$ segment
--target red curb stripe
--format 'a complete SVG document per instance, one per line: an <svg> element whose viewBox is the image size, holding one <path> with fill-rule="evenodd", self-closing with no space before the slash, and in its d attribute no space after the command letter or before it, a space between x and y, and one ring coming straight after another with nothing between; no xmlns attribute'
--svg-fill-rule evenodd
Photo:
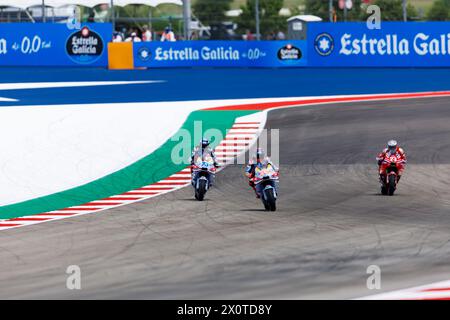
<svg viewBox="0 0 450 320"><path fill-rule="evenodd" d="M127 192L122 195L155 195L160 193L156 192L134 192L130 191L132 192Z"/></svg>
<svg viewBox="0 0 450 320"><path fill-rule="evenodd" d="M153 185L173 185L180 186L188 184L190 182L158 182Z"/></svg>
<svg viewBox="0 0 450 320"><path fill-rule="evenodd" d="M243 137L227 137L227 136L222 140L224 141L243 141L248 142L246 141L251 142L249 141L253 140L254 136L250 137L251 136ZM238 142L241 143L243 142ZM225 143L227 142L223 142Z"/></svg>
<svg viewBox="0 0 450 320"><path fill-rule="evenodd" d="M63 212L66 213L70 213L70 215L74 215L83 214L83 212ZM54 210L57 211L64 211L62 210ZM55 211L55 214L59 214L59 212L56 213ZM72 208L71 210L73 210Z"/></svg>
<svg viewBox="0 0 450 320"><path fill-rule="evenodd" d="M400 299L403 300L413 300L430 301L441 301L450 300L450 297L437 297L433 298L420 298L404 299Z"/></svg>
<svg viewBox="0 0 450 320"><path fill-rule="evenodd" d="M250 133L252 132L229 132L228 131L227 136L230 135L245 135L252 136L256 134L256 132Z"/></svg>
<svg viewBox="0 0 450 320"><path fill-rule="evenodd" d="M114 198L106 198L101 200L104 201L109 201L107 200L116 201L130 201L139 200L143 198L141 197L116 197Z"/></svg>
<svg viewBox="0 0 450 320"><path fill-rule="evenodd" d="M445 287L443 288L433 288L420 290L420 292L433 292L446 291L450 291L450 288L449 287Z"/></svg>
<svg viewBox="0 0 450 320"><path fill-rule="evenodd" d="M230 154L232 153L229 154L217 155L217 158L221 159L222 158L227 158L237 156L237 154Z"/></svg>
<svg viewBox="0 0 450 320"><path fill-rule="evenodd" d="M39 214L36 214L36 216L69 216L77 214L75 213L43 213Z"/></svg>
<svg viewBox="0 0 450 320"><path fill-rule="evenodd" d="M241 146L245 147L249 145L249 143L224 143L220 144L220 145L216 147L216 151L219 148L229 146L227 147L234 146Z"/></svg>
<svg viewBox="0 0 450 320"><path fill-rule="evenodd" d="M149 190L158 191L167 191L175 189L171 187L165 187L167 188L161 187L142 187L144 188L140 188L136 190L147 190L151 191Z"/></svg>
<svg viewBox="0 0 450 320"><path fill-rule="evenodd" d="M368 96L345 97L329 98L321 98L306 100L283 101L266 103L251 104L247 104L214 108L204 109L207 110L258 110L262 111L267 109L285 107L290 106L294 106L309 105L323 103L343 102L366 101L388 99L414 98L421 97L426 97L445 96L450 95L450 91L443 91L439 92L430 92L414 93L392 94L383 94Z"/></svg>
<svg viewBox="0 0 450 320"><path fill-rule="evenodd" d="M0 223L0 227L9 227L24 226L21 224L16 224L4 223Z"/></svg>
<svg viewBox="0 0 450 320"><path fill-rule="evenodd" d="M91 208L93 207L85 208L79 208L69 207L71 208L67 208L56 210L54 211L93 211L103 209L101 208Z"/></svg>
<svg viewBox="0 0 450 320"><path fill-rule="evenodd" d="M91 202L89 203L88 203L80 205L81 206L110 206L119 205L123 203L121 202L100 202L94 203L96 202Z"/></svg>
<svg viewBox="0 0 450 320"><path fill-rule="evenodd" d="M238 125L242 125L244 124L248 125L253 124L258 124L259 126L260 122L237 122L234 124Z"/></svg>
<svg viewBox="0 0 450 320"><path fill-rule="evenodd" d="M14 218L12 219L7 220L9 221L45 221L53 219L51 218Z"/></svg>
<svg viewBox="0 0 450 320"><path fill-rule="evenodd" d="M168 179L168 181L175 180L190 180L190 176L186 176L188 177L170 177L163 179L163 181L167 181Z"/></svg>
<svg viewBox="0 0 450 320"><path fill-rule="evenodd" d="M239 145L231 143L229 143L227 144L221 145L215 148L215 151L220 150L228 150L237 149L242 150L249 146L249 143L246 143L246 145L239 146Z"/></svg>
<svg viewBox="0 0 450 320"><path fill-rule="evenodd" d="M242 129L251 130L256 130L260 128L258 127L242 127L234 126L229 130L233 129L231 130L238 130Z"/></svg>

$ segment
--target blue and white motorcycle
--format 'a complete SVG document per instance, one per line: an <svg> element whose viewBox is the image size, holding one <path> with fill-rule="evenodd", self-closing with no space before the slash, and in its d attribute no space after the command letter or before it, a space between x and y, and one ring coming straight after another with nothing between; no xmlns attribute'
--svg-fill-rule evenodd
<svg viewBox="0 0 450 320"><path fill-rule="evenodd" d="M277 192L278 188L279 174L271 165L265 168L255 168L255 178L254 180L256 188L260 196L266 211L276 211L276 201L278 196Z"/></svg>
<svg viewBox="0 0 450 320"><path fill-rule="evenodd" d="M213 158L208 156L203 158L199 157L197 158L192 167L192 184L195 190L195 199L202 201L204 200L204 197L214 180L216 171L216 166L215 168Z"/></svg>

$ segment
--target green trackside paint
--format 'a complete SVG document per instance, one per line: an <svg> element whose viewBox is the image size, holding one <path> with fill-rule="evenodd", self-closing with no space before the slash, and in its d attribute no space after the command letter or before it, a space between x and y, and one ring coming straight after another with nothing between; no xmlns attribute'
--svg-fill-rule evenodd
<svg viewBox="0 0 450 320"><path fill-rule="evenodd" d="M225 136L227 129L231 128L236 118L254 113L256 111L197 111L190 114L180 130L170 139L154 152L125 168L94 181L78 187L27 201L0 207L0 219L7 219L57 210L82 204L120 194L160 181L185 168L187 162L179 164L174 164L171 159L172 150L180 144L179 136L183 129L194 135L195 126L199 127L199 120L204 133L209 129L218 129ZM190 145L190 151L198 142L197 137L192 137ZM181 155L186 160L190 157L190 153ZM220 141L213 141L212 146L218 145Z"/></svg>

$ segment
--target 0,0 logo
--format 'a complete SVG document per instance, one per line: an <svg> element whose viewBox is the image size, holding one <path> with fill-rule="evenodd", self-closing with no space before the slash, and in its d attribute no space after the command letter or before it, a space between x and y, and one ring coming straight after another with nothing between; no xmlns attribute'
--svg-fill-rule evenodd
<svg viewBox="0 0 450 320"><path fill-rule="evenodd" d="M315 39L314 44L315 49L319 55L323 56L327 56L331 54L333 52L334 48L334 40L330 34L326 33L323 33L318 35Z"/></svg>

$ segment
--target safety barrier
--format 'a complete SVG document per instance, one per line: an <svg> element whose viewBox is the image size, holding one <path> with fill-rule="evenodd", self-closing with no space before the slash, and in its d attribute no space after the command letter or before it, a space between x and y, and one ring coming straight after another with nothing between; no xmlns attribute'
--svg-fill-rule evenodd
<svg viewBox="0 0 450 320"><path fill-rule="evenodd" d="M106 67L108 63L107 56L107 43L111 40L112 34L112 25L108 23L103 23L83 24L78 26L52 23L0 23L0 66L99 66Z"/></svg>
<svg viewBox="0 0 450 320"><path fill-rule="evenodd" d="M0 23L0 66L83 66L108 67L115 69L188 67L271 67L275 68L296 67L450 67L450 22L382 22L379 30L365 23L328 23L317 22L308 24L307 33L307 40L267 41L186 41L172 42L110 43L112 35L112 25L107 23L77 24L31 23Z"/></svg>
<svg viewBox="0 0 450 320"><path fill-rule="evenodd" d="M450 22L381 22L380 29L370 29L375 26L364 23L309 23L307 32L308 44L308 66L317 67L450 67Z"/></svg>
<svg viewBox="0 0 450 320"><path fill-rule="evenodd" d="M186 41L182 42L162 42L134 43L134 66L139 67L240 67L293 67L306 66L307 62L306 45L305 41L203 41Z"/></svg>

